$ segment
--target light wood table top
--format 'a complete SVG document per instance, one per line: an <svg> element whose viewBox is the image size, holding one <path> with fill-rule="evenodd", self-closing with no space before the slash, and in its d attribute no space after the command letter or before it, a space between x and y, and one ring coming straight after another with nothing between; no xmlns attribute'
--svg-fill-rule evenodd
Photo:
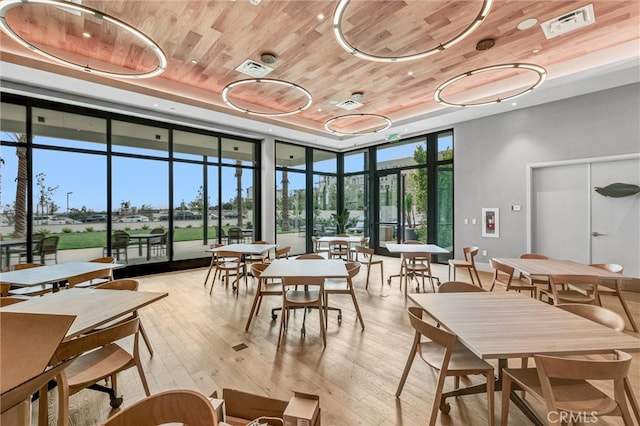
<svg viewBox="0 0 640 426"><path fill-rule="evenodd" d="M386 246L387 250L391 253L429 253L434 254L445 253L449 253L449 251L443 248L433 244L405 244L387 243Z"/></svg>
<svg viewBox="0 0 640 426"><path fill-rule="evenodd" d="M526 275L541 275L545 276L559 274L584 275L589 275L601 277L609 277L619 279L624 277L620 274L616 273L600 268L591 266L568 260L550 259L531 259L509 258L496 258L497 261L506 265L510 266Z"/></svg>
<svg viewBox="0 0 640 426"><path fill-rule="evenodd" d="M274 249L278 246L275 244L248 244L239 243L233 244L226 245L219 247L207 249L206 252L210 252L229 251L238 252L244 254L262 254L272 249Z"/></svg>
<svg viewBox="0 0 640 426"><path fill-rule="evenodd" d="M68 315L49 315L13 312L7 312L3 309L0 313L0 366L0 393L2 394L31 379L44 372L51 358L76 317Z"/></svg>
<svg viewBox="0 0 640 426"><path fill-rule="evenodd" d="M13 312L72 315L76 317L66 335L66 339L77 336L141 308L169 295L165 292L130 291L126 290L109 290L72 288L40 297L35 297L19 303L0 308L0 312Z"/></svg>
<svg viewBox="0 0 640 426"><path fill-rule="evenodd" d="M515 292L479 292L468 293L410 294L409 297L445 327L457 335L459 340L478 356L484 359L501 359L530 357L534 354L546 354L560 356L581 354L604 353L617 349L629 352L640 352L640 340L563 310Z"/></svg>
<svg viewBox="0 0 640 426"><path fill-rule="evenodd" d="M90 262L68 262L51 265L47 265L26 269L0 273L0 282L9 283L14 286L23 287L64 281L70 278L90 272L108 269L116 269L126 266L122 264Z"/></svg>
<svg viewBox="0 0 640 426"><path fill-rule="evenodd" d="M335 259L331 260L325 259L275 259L261 274L261 278L271 278L294 277L300 276L305 277L345 278L349 276L344 261Z"/></svg>

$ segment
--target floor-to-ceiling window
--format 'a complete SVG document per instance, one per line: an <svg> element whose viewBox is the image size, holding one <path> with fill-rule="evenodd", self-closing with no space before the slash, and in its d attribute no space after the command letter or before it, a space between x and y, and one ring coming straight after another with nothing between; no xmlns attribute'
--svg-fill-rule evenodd
<svg viewBox="0 0 640 426"><path fill-rule="evenodd" d="M292 254L300 254L306 251L306 191L306 147L283 143L276 143L276 175L275 179L276 189L275 211L276 223L276 237L278 245L282 247L290 246Z"/></svg>
<svg viewBox="0 0 640 426"><path fill-rule="evenodd" d="M226 243L225 230L232 226L239 227L247 241L259 238L260 229L254 222L260 206L259 179L258 141L234 137L182 126L3 94L1 125L2 180L22 183L3 187L0 229L4 241L22 242L25 248L40 235L51 234L59 237L58 261L85 260L111 254L130 265L203 258L208 256L204 251L214 240ZM115 232L129 234L129 240L125 247L115 249L113 236ZM9 262L25 261L28 256L8 260Z"/></svg>

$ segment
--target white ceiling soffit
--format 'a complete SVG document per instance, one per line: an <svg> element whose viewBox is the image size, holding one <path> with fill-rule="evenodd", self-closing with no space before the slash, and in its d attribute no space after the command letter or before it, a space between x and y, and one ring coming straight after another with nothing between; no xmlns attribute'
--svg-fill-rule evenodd
<svg viewBox="0 0 640 426"><path fill-rule="evenodd" d="M549 79L539 88L527 95L517 98L517 106L512 106L510 102L475 108L443 108L409 121L396 122L384 132L369 135L336 137L320 135L283 127L278 125L227 114L106 86L4 62L0 63L2 72L0 84L3 91L28 95L44 99L54 100L142 117L158 119L231 134L261 139L267 137L333 150L340 151L382 143L392 134L398 134L403 138L446 128L456 123L488 116L520 108L532 106L615 87L640 82L640 44L637 40L585 57L548 68ZM576 74L571 73L585 63L591 65L590 69Z"/></svg>

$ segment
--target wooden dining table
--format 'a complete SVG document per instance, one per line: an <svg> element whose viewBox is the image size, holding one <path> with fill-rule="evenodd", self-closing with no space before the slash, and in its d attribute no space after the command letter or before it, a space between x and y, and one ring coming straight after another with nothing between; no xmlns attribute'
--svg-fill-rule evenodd
<svg viewBox="0 0 640 426"><path fill-rule="evenodd" d="M423 309L442 326L457 335L458 340L481 359L498 359L498 373L495 390L500 390L502 382L502 369L507 367L507 359L530 357L537 353L558 356L610 353L614 349L630 352L640 352L640 340L636 338L609 328L584 318L516 292L474 292L466 293L410 294L410 299ZM513 391L510 399L537 425L543 424L524 401ZM486 384L451 391L443 394L443 402L447 397L486 392Z"/></svg>
<svg viewBox="0 0 640 426"><path fill-rule="evenodd" d="M0 272L0 282L7 283L17 287L30 287L38 285L53 284L53 291L56 291L60 283L77 276L90 272L108 269L116 269L124 267L126 265L115 263L102 263L85 261L87 262L68 262L51 265L45 265L37 267L7 272Z"/></svg>
<svg viewBox="0 0 640 426"><path fill-rule="evenodd" d="M387 243L385 247L391 253L428 253L429 255L434 254L445 254L449 253L449 251L437 245L433 244L409 244ZM390 275L387 279L389 286L393 277L402 277L402 273L394 275ZM439 286L440 280L438 277L432 277L437 280ZM419 291L419 285L415 288Z"/></svg>
<svg viewBox="0 0 640 426"><path fill-rule="evenodd" d="M75 315L75 319L66 333L65 339L69 339L85 333L121 317L168 296L168 292L129 291L121 290L110 290L87 288L74 288L43 296L31 298L25 301L0 308L0 312L16 312L42 314ZM43 329L41 333L46 333L47 329Z"/></svg>
<svg viewBox="0 0 640 426"><path fill-rule="evenodd" d="M551 275L586 275L595 276L601 278L598 284L609 287L617 291L620 296L619 300L629 320L634 331L638 333L638 328L631 311L622 296L622 281L625 277L623 275L601 268L584 264L569 260L553 259L532 259L510 258L496 258L497 262L510 266L525 275L530 276L543 276L548 277Z"/></svg>

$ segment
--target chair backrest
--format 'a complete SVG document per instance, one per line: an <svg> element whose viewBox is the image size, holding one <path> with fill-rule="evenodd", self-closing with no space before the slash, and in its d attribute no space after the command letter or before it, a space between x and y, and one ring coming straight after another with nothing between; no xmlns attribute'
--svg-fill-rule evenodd
<svg viewBox="0 0 640 426"><path fill-rule="evenodd" d="M494 270L493 280L493 284L499 284L504 285L508 289L511 284L515 270L514 268L507 265L501 263L495 259L491 258L490 261L490 265Z"/></svg>
<svg viewBox="0 0 640 426"><path fill-rule="evenodd" d="M99 285L95 287L96 289L111 290L124 290L137 291L139 286L139 281L135 279L127 278L110 281Z"/></svg>
<svg viewBox="0 0 640 426"><path fill-rule="evenodd" d="M374 254L374 249L363 246L356 246L355 249L356 252L360 254L363 254L364 256L372 258Z"/></svg>
<svg viewBox="0 0 640 426"><path fill-rule="evenodd" d="M342 252L348 250L349 246L349 245L348 241L344 240L334 240L329 242L329 247L330 251L335 251Z"/></svg>
<svg viewBox="0 0 640 426"><path fill-rule="evenodd" d="M541 254L531 253L525 253L527 254L523 254L519 257L522 259L549 259L549 257Z"/></svg>
<svg viewBox="0 0 640 426"><path fill-rule="evenodd" d="M56 253L58 245L59 240L59 236L48 236L40 241L40 249L39 254L47 254Z"/></svg>
<svg viewBox="0 0 640 426"><path fill-rule="evenodd" d="M622 274L624 271L624 269L622 265L610 263L596 263L589 265L591 266L606 270L611 272L616 273Z"/></svg>
<svg viewBox="0 0 640 426"><path fill-rule="evenodd" d="M299 286L297 285L306 286L318 286L322 289L324 285L325 278L323 277L295 276L297 277L282 277L282 283L283 287L294 286Z"/></svg>
<svg viewBox="0 0 640 426"><path fill-rule="evenodd" d="M350 262L346 262L345 265L350 280L354 277L359 273L361 266L361 262L351 261Z"/></svg>
<svg viewBox="0 0 640 426"><path fill-rule="evenodd" d="M423 312L422 308L413 306L408 308L408 314L410 323L416 332L416 333L427 338L437 344L443 347L445 351L445 357L442 362L443 370L447 368L450 356L457 338L456 335L426 322L422 318ZM420 336L416 336L416 340L418 340Z"/></svg>
<svg viewBox="0 0 640 426"><path fill-rule="evenodd" d="M36 267L44 266L43 264L37 263L19 263L21 264L9 265L3 267L2 272L18 271L19 270L28 269Z"/></svg>
<svg viewBox="0 0 640 426"><path fill-rule="evenodd" d="M0 297L0 307L8 306L13 304L22 302L29 299L18 297L6 297L2 296L4 297Z"/></svg>
<svg viewBox="0 0 640 426"><path fill-rule="evenodd" d="M296 260L311 259L326 259L322 256L314 253L307 253L300 255L295 258Z"/></svg>
<svg viewBox="0 0 640 426"><path fill-rule="evenodd" d="M259 262L255 262L251 264L251 267L252 275L257 278L260 279L262 272L270 265L267 263Z"/></svg>
<svg viewBox="0 0 640 426"><path fill-rule="evenodd" d="M417 240L406 240L405 239L404 244L423 244L423 243Z"/></svg>
<svg viewBox="0 0 640 426"><path fill-rule="evenodd" d="M626 325L624 319L617 313L601 306L586 304L571 303L569 304L558 304L557 307L564 310L580 316L615 330L618 331L623 331Z"/></svg>
<svg viewBox="0 0 640 426"><path fill-rule="evenodd" d="M167 233L166 232L163 228L157 227L159 228L155 228L150 231L150 234L157 234L158 236L159 237L154 237L149 240L149 243L154 244L161 244L163 235Z"/></svg>
<svg viewBox="0 0 640 426"><path fill-rule="evenodd" d="M154 426L167 423L179 423L191 426L217 426L219 421L211 403L205 396L197 392L189 390L172 390L161 392L145 398L121 410L103 422L100 426Z"/></svg>
<svg viewBox="0 0 640 426"><path fill-rule="evenodd" d="M244 240L242 229L238 227L232 227L228 229L227 234L229 240L242 241Z"/></svg>
<svg viewBox="0 0 640 426"><path fill-rule="evenodd" d="M222 250L216 252L219 259L224 259L225 262L235 262L239 265L242 261L242 257L243 257L242 253L234 251Z"/></svg>
<svg viewBox="0 0 640 426"><path fill-rule="evenodd" d="M54 365L76 356L101 347L116 341L135 334L134 349L137 352L137 347L139 324L139 317L134 317L129 320L117 324L107 328L101 329L61 343L51 359L50 363Z"/></svg>
<svg viewBox="0 0 640 426"><path fill-rule="evenodd" d="M622 379L627 376L631 364L632 358L628 353L617 350L614 350L615 359L604 359L570 358L557 357L544 355L534 355L535 362L541 382L544 394L545 388L545 381L549 387L549 378L554 378L580 380L605 380Z"/></svg>
<svg viewBox="0 0 640 426"><path fill-rule="evenodd" d="M463 253L465 261L471 262L474 266L475 268L475 261L474 259L476 255L477 255L479 251L479 247L473 246L469 247L464 247L463 249Z"/></svg>
<svg viewBox="0 0 640 426"><path fill-rule="evenodd" d="M150 234L164 234L165 232L166 231L162 228L158 227L159 228L153 228L150 232Z"/></svg>
<svg viewBox="0 0 640 426"><path fill-rule="evenodd" d="M129 244L130 237L129 234L123 231L117 230L119 231L115 231L112 237L112 248L117 249L123 248L127 248Z"/></svg>
<svg viewBox="0 0 640 426"><path fill-rule="evenodd" d="M288 259L291 248L291 246L287 246L275 250L275 258L277 259L281 258Z"/></svg>
<svg viewBox="0 0 640 426"><path fill-rule="evenodd" d="M111 276L111 268L105 269L88 272L83 274L67 278L68 286L73 287L77 284L96 279L100 279Z"/></svg>
<svg viewBox="0 0 640 426"><path fill-rule="evenodd" d="M478 286L469 283L458 281L448 281L440 284L438 288L438 293L446 293L469 292L483 292L487 291Z"/></svg>
<svg viewBox="0 0 640 426"><path fill-rule="evenodd" d="M112 256L106 256L104 257L96 258L89 261L89 262L100 263L105 263L107 264L116 263L116 258Z"/></svg>

